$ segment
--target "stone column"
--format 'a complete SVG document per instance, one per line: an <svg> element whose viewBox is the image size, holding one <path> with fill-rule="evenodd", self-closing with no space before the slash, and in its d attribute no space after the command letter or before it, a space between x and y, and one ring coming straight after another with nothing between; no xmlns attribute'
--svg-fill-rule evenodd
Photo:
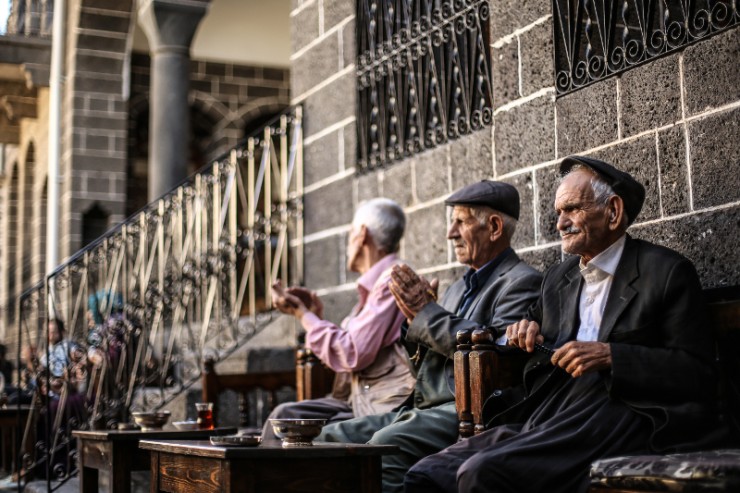
<svg viewBox="0 0 740 493"><path fill-rule="evenodd" d="M187 167L190 115L188 102L190 47L196 28L208 10L210 0L145 0L140 4L139 13L140 23L148 38L151 52L150 111L149 132L149 174L148 197L150 202L172 189L187 176Z"/></svg>

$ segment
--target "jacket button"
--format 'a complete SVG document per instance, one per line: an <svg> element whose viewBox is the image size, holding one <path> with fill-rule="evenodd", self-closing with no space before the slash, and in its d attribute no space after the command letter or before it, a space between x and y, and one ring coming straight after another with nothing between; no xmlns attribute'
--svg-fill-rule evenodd
<svg viewBox="0 0 740 493"><path fill-rule="evenodd" d="M422 396L416 396L415 401L418 404L422 403L423 399Z"/></svg>
<svg viewBox="0 0 740 493"><path fill-rule="evenodd" d="M502 390L498 389L496 390L494 390L492 394L494 397L498 397L502 395Z"/></svg>

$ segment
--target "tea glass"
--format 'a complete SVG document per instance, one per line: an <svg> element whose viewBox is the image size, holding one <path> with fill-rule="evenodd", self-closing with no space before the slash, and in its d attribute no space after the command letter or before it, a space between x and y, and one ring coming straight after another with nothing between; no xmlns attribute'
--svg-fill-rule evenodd
<svg viewBox="0 0 740 493"><path fill-rule="evenodd" d="M201 402L195 404L196 409L197 413L197 420L198 428L202 430L209 430L214 428L213 415L213 402Z"/></svg>

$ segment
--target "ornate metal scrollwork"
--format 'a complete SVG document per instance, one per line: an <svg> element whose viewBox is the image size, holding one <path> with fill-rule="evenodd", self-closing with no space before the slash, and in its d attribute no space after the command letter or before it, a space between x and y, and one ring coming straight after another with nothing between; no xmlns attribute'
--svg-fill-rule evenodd
<svg viewBox="0 0 740 493"><path fill-rule="evenodd" d="M556 85L557 95L565 94L685 46L696 41L740 24L740 11L737 0L553 0Z"/></svg>
<svg viewBox="0 0 740 493"><path fill-rule="evenodd" d="M489 0L358 0L357 29L358 56L357 60L358 98L358 168L363 171L379 167L472 132L492 123L492 99L490 61Z"/></svg>

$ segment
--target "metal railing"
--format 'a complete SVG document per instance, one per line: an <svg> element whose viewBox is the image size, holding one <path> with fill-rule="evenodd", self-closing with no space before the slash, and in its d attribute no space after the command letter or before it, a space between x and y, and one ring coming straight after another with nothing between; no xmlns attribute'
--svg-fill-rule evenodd
<svg viewBox="0 0 740 493"><path fill-rule="evenodd" d="M42 282L27 290L18 300L18 368L22 368L16 403L31 406L19 448L22 479L43 476L60 481L76 473L76 453L70 432L76 429L112 429L129 420L130 411L161 409L201 378L203 358L222 360L244 344L272 320L270 286L275 280L298 282L302 279L302 243L288 240L303 237L302 200L303 190L301 108L295 106L240 145L70 258ZM65 330L56 337L62 323Z"/></svg>

